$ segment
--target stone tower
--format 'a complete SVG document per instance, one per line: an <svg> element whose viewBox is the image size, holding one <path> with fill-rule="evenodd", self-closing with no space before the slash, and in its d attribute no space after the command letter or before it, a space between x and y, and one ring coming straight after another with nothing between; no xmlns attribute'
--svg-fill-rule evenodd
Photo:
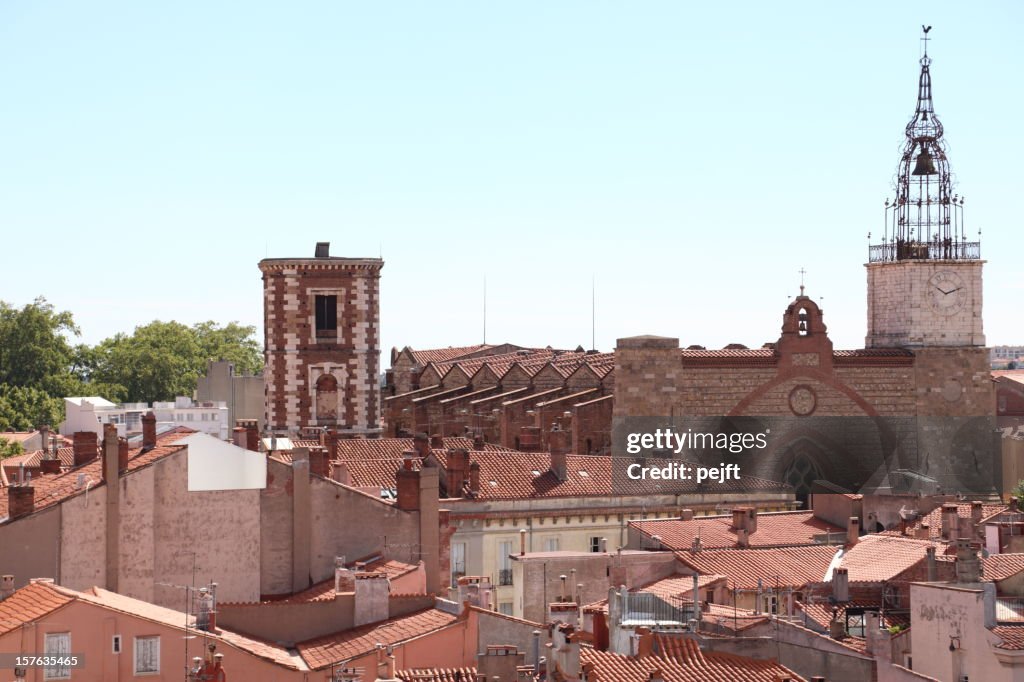
<svg viewBox="0 0 1024 682"><path fill-rule="evenodd" d="M982 322L982 262L979 242L968 242L963 219L963 197L953 192L951 174L943 137L943 127L934 112L930 71L931 60L925 52L921 62L916 112L904 131L906 138L895 181L895 198L886 202L886 219L882 243L870 246L868 268L868 329L865 346L872 348L984 347L985 343Z"/></svg>
<svg viewBox="0 0 1024 682"><path fill-rule="evenodd" d="M340 434L375 436L380 434L379 327L379 278L383 263L382 259L330 257L328 243L318 243L314 258L269 258L259 262L264 284L265 372L266 430L278 435L294 435L304 428L335 426Z"/></svg>

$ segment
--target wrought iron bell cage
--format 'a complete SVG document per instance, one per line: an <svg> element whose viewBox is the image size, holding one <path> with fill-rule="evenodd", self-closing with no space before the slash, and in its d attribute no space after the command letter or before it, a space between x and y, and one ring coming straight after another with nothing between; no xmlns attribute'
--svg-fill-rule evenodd
<svg viewBox="0 0 1024 682"><path fill-rule="evenodd" d="M905 130L905 141L895 180L895 198L885 200L885 224L882 243L869 246L869 262L915 260L975 260L980 258L980 241L968 242L963 219L964 198L953 191L953 179L943 137L943 127L934 111L930 70L931 61L926 48L921 60L916 111ZM925 46L930 27L924 28Z"/></svg>

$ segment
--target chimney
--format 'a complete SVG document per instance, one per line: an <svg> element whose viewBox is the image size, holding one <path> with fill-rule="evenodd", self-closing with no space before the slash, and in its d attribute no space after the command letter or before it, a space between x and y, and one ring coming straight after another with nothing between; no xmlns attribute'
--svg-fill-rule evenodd
<svg viewBox="0 0 1024 682"><path fill-rule="evenodd" d="M927 578L927 582L935 582L937 578L936 549L934 545L926 547L926 556Z"/></svg>
<svg viewBox="0 0 1024 682"><path fill-rule="evenodd" d="M335 462L334 463L332 473L333 480L344 485L351 485L351 475L346 462L340 460Z"/></svg>
<svg viewBox="0 0 1024 682"><path fill-rule="evenodd" d="M473 451L480 451L484 450L485 441L482 434L476 433L473 437Z"/></svg>
<svg viewBox="0 0 1024 682"><path fill-rule="evenodd" d="M520 537L520 556L525 555L526 551L527 529L520 529L519 533Z"/></svg>
<svg viewBox="0 0 1024 682"><path fill-rule="evenodd" d="M946 503L942 505L941 518L942 522L941 533L943 539L951 542L956 540L958 525L958 506L954 503Z"/></svg>
<svg viewBox="0 0 1024 682"><path fill-rule="evenodd" d="M848 568L838 567L834 569L832 579L832 595L836 602L841 603L845 603L849 601L849 585Z"/></svg>
<svg viewBox="0 0 1024 682"><path fill-rule="evenodd" d="M246 446L249 451L259 452L259 435L258 420L254 419L246 419L244 425L247 431Z"/></svg>
<svg viewBox="0 0 1024 682"><path fill-rule="evenodd" d="M444 449L444 440L441 434L433 434L430 438L430 445L431 449L441 450Z"/></svg>
<svg viewBox="0 0 1024 682"><path fill-rule="evenodd" d="M48 452L50 448L50 432L49 425L39 425L38 430L40 437L40 451Z"/></svg>
<svg viewBox="0 0 1024 682"><path fill-rule="evenodd" d="M744 528L740 528L736 530L737 540L737 546L740 548L749 548L749 532Z"/></svg>
<svg viewBox="0 0 1024 682"><path fill-rule="evenodd" d="M731 525L734 530L739 530L744 528L744 521L745 521L743 509L738 507L731 510L732 520Z"/></svg>
<svg viewBox="0 0 1024 682"><path fill-rule="evenodd" d="M957 582L962 583L978 583L981 579L981 564L976 551L972 546L970 540L966 538L960 538L956 540L956 574Z"/></svg>
<svg viewBox="0 0 1024 682"><path fill-rule="evenodd" d="M463 449L449 449L447 455L447 465L446 470L447 474L446 487L447 498L461 498L463 495L463 488L467 477L469 466L469 455L467 450Z"/></svg>
<svg viewBox="0 0 1024 682"><path fill-rule="evenodd" d="M689 521L693 520L694 516L694 511L691 509L682 509L680 517L682 521Z"/></svg>
<svg viewBox="0 0 1024 682"><path fill-rule="evenodd" d="M480 466L478 462L474 461L469 465L469 488L471 493L475 496L479 494L480 490Z"/></svg>
<svg viewBox="0 0 1024 682"><path fill-rule="evenodd" d="M15 591L14 575L6 574L0 577L0 601L1 601L11 596Z"/></svg>
<svg viewBox="0 0 1024 682"><path fill-rule="evenodd" d="M550 469L559 481L563 481L567 480L567 452L557 452L553 449L550 454Z"/></svg>
<svg viewBox="0 0 1024 682"><path fill-rule="evenodd" d="M355 587L354 592L354 616L353 627L358 627L365 624L379 622L387 619L389 614L389 582L386 574L382 572L357 572L354 576Z"/></svg>
<svg viewBox="0 0 1024 682"><path fill-rule="evenodd" d="M16 519L33 513L34 509L34 488L30 482L16 485L10 485L7 487L8 501L8 515L11 520Z"/></svg>
<svg viewBox="0 0 1024 682"><path fill-rule="evenodd" d="M853 545L858 542L860 533L860 521L858 517L852 516L848 518L847 537L846 541L848 545Z"/></svg>
<svg viewBox="0 0 1024 682"><path fill-rule="evenodd" d="M922 522L917 530L917 538L922 539L930 539L930 524L927 522Z"/></svg>
<svg viewBox="0 0 1024 682"><path fill-rule="evenodd" d="M838 619L836 610L834 609L832 619L829 624L829 635L832 639L839 640L844 639L847 633L846 632L845 625L842 621Z"/></svg>
<svg viewBox="0 0 1024 682"><path fill-rule="evenodd" d="M320 440L321 446L325 449L329 460L335 460L338 456L337 448L338 436L336 428L332 426L320 432Z"/></svg>
<svg viewBox="0 0 1024 682"><path fill-rule="evenodd" d="M403 467L396 472L396 506L403 511L414 511L419 509L419 496L420 474L418 470L413 469L413 461L418 458L417 450L403 452Z"/></svg>
<svg viewBox="0 0 1024 682"><path fill-rule="evenodd" d="M151 449L156 446L157 440L157 435L156 426L157 420L154 413L151 411L143 415L141 419L142 423L142 447L147 450Z"/></svg>
<svg viewBox="0 0 1024 682"><path fill-rule="evenodd" d="M118 472L121 473L127 470L130 451L127 439L123 438L118 438Z"/></svg>
<svg viewBox="0 0 1024 682"><path fill-rule="evenodd" d="M332 478L332 463L326 447L320 446L314 446L309 448L310 473L326 478Z"/></svg>
<svg viewBox="0 0 1024 682"><path fill-rule="evenodd" d="M113 463L119 460L119 446L116 425L112 424L103 424L103 442L100 454L102 462L102 476L104 481L117 478L118 468Z"/></svg>
<svg viewBox="0 0 1024 682"><path fill-rule="evenodd" d="M983 515L983 503L980 501L971 501L971 519L972 529L975 534L979 531L978 527L981 522Z"/></svg>
<svg viewBox="0 0 1024 682"><path fill-rule="evenodd" d="M552 426L552 430L548 434L548 449L554 457L555 454L564 455L571 451L571 432L561 429L557 423Z"/></svg>
<svg viewBox="0 0 1024 682"><path fill-rule="evenodd" d="M97 433L90 431L84 431L73 433L73 466L77 467L90 461L96 459L98 452L98 442Z"/></svg>
<svg viewBox="0 0 1024 682"><path fill-rule="evenodd" d="M419 433L414 436L413 447L418 456L422 459L426 459L429 455L431 451L428 437L423 433Z"/></svg>
<svg viewBox="0 0 1024 682"><path fill-rule="evenodd" d="M243 448L247 448L247 429L243 426L237 426L232 429L232 442L238 447Z"/></svg>
<svg viewBox="0 0 1024 682"><path fill-rule="evenodd" d="M353 571L345 566L345 557L341 556L335 558L335 594L346 593L351 593L355 591L355 580Z"/></svg>
<svg viewBox="0 0 1024 682"><path fill-rule="evenodd" d="M652 655L654 647L654 634L648 627L636 627L635 632L637 640L637 645L636 658L644 658Z"/></svg>
<svg viewBox="0 0 1024 682"><path fill-rule="evenodd" d="M40 465L41 473L48 474L60 474L61 462L57 457L44 456L40 461Z"/></svg>

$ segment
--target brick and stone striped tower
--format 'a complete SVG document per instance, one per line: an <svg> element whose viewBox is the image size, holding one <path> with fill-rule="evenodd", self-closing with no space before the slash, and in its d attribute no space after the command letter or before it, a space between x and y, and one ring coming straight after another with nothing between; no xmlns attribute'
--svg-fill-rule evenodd
<svg viewBox="0 0 1024 682"><path fill-rule="evenodd" d="M264 284L265 366L264 372L266 429L278 435L292 435L305 427L335 426L340 434L376 436L380 434L379 343L379 278L383 263L382 259L330 257L328 243L318 243L314 258L270 258L259 262Z"/></svg>

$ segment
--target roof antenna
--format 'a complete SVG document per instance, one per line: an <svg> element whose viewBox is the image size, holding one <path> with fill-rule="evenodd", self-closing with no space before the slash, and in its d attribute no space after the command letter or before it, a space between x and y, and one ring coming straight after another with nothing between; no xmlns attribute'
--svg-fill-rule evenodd
<svg viewBox="0 0 1024 682"><path fill-rule="evenodd" d="M591 350L596 350L596 288L595 284L596 276L592 274L592 346Z"/></svg>

